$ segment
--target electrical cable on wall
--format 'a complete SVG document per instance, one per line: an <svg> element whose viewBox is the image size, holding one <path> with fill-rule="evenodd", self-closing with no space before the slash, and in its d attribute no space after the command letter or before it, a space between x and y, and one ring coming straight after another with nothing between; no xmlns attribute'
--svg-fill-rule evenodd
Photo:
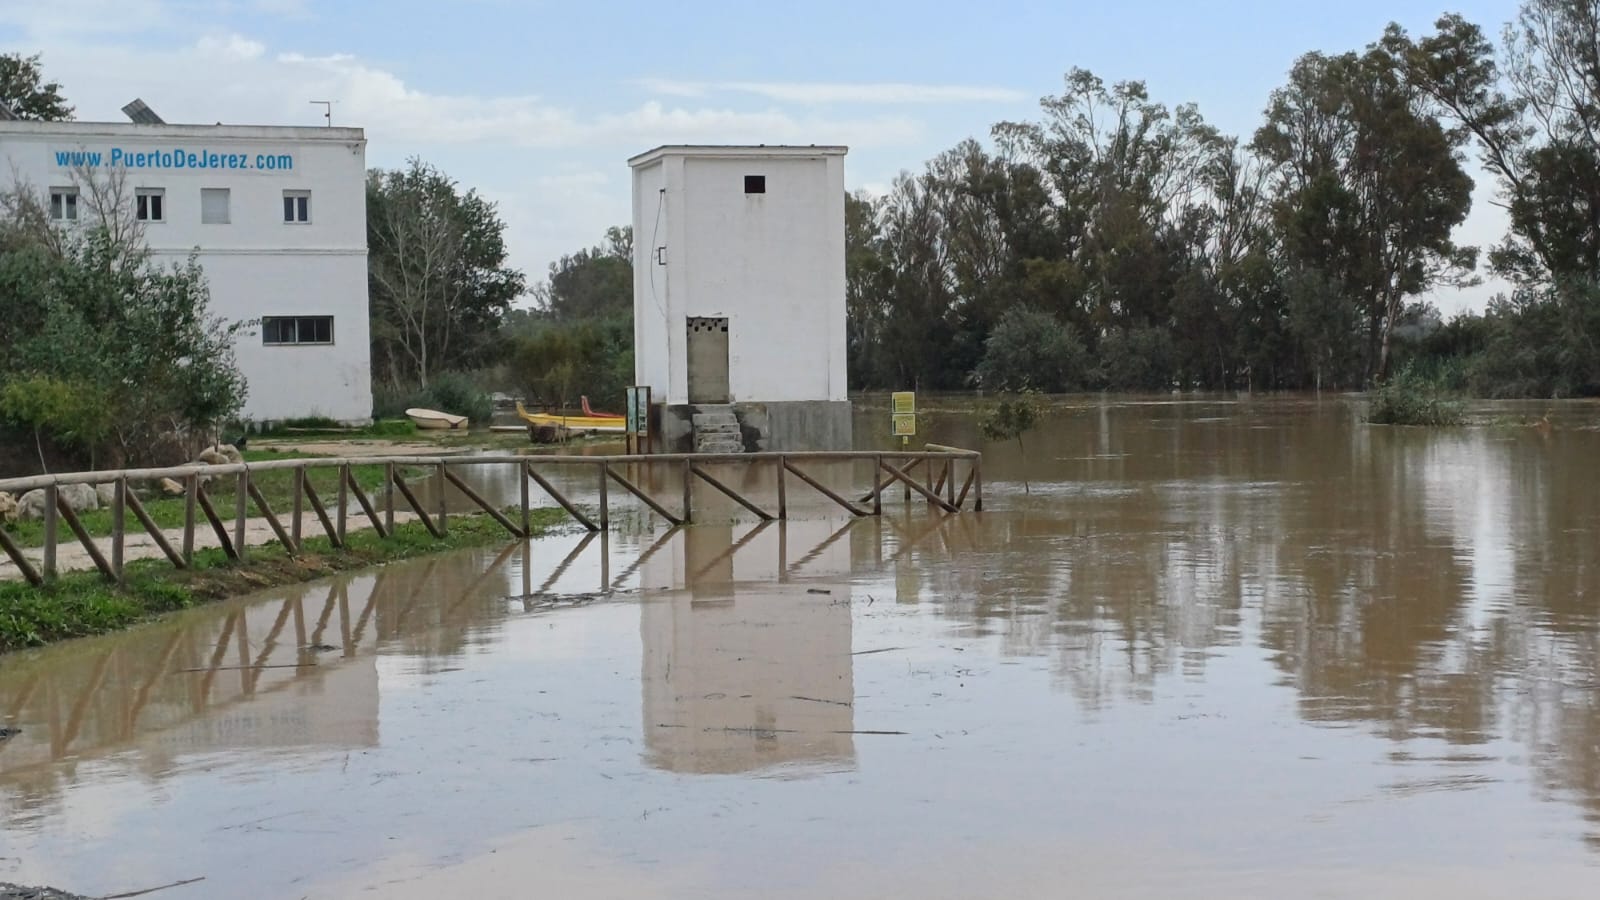
<svg viewBox="0 0 1600 900"><path fill-rule="evenodd" d="M655 278L656 267L660 264L659 259L659 246L657 242L661 220L664 208L666 189L660 188L658 194L658 208L650 242L652 258L649 263L651 295L652 299L660 314L664 323L668 323L668 315L657 293Z"/></svg>

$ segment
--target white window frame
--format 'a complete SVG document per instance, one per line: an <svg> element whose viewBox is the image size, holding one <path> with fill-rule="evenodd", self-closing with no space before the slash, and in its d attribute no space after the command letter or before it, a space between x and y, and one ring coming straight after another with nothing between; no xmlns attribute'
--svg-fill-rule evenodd
<svg viewBox="0 0 1600 900"><path fill-rule="evenodd" d="M219 187L201 188L201 206L200 215L201 223L207 225L231 225L231 188ZM222 195L225 201L224 215L220 221L207 221L206 197L210 195L214 196L218 194Z"/></svg>
<svg viewBox="0 0 1600 900"><path fill-rule="evenodd" d="M165 199L166 192L164 188L140 188L135 190L135 212L137 221L148 223L163 223L167 221L167 213ZM150 210L157 204L160 208L160 215L149 215ZM151 198L157 198L161 202L153 205L149 202ZM141 211L147 214L140 215Z"/></svg>
<svg viewBox="0 0 1600 900"><path fill-rule="evenodd" d="M290 225L303 225L311 223L311 198L312 192L308 190L283 190L283 199L286 204L295 201L304 201L295 203L293 207L289 207L285 209L284 223ZM304 218L296 217L303 210Z"/></svg>
<svg viewBox="0 0 1600 900"><path fill-rule="evenodd" d="M51 221L64 222L73 222L78 220L80 216L81 196L78 188L74 186L59 186L49 188L48 211ZM60 208L58 211L58 199Z"/></svg>
<svg viewBox="0 0 1600 900"><path fill-rule="evenodd" d="M285 316L263 316L262 321L262 330L263 346L270 347L320 346L333 346L336 342L335 317L331 315L287 315ZM328 322L328 341L300 340L301 323L305 320L324 320ZM274 323L286 320L295 322L295 341L270 340L267 330L269 321Z"/></svg>

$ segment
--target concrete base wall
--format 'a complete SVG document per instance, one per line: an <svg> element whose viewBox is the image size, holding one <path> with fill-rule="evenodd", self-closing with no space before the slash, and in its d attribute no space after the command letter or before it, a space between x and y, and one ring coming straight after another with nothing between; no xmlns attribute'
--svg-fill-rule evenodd
<svg viewBox="0 0 1600 900"><path fill-rule="evenodd" d="M852 407L850 401L793 401L766 403L734 403L732 407L741 429L745 452L780 451L853 450ZM696 405L659 405L656 426L656 449L660 452L693 452L692 416L697 410Z"/></svg>

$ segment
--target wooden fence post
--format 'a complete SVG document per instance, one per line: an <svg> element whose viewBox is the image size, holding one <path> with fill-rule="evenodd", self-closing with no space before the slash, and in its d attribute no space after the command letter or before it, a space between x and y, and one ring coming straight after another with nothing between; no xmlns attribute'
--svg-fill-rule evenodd
<svg viewBox="0 0 1600 900"><path fill-rule="evenodd" d="M351 475L349 464L341 464L338 470L339 481L337 495L336 531L341 545L345 544L347 537L348 486Z"/></svg>
<svg viewBox="0 0 1600 900"><path fill-rule="evenodd" d="M442 462L437 464L438 504L437 524L441 535L448 534L447 517L447 501L446 492L447 480L445 476L446 464Z"/></svg>
<svg viewBox="0 0 1600 900"><path fill-rule="evenodd" d="M777 477L778 519L787 520L786 473L786 457L779 456L776 475Z"/></svg>
<svg viewBox="0 0 1600 900"><path fill-rule="evenodd" d="M115 579L119 584L123 582L125 549L125 520L127 489L127 478L118 478L114 485L114 491L112 509L112 567Z"/></svg>
<svg viewBox="0 0 1600 900"><path fill-rule="evenodd" d="M523 538L531 538L530 489L530 482L524 465L519 462L512 465L518 474L520 509L521 515L520 522Z"/></svg>
<svg viewBox="0 0 1600 900"><path fill-rule="evenodd" d="M692 517L692 481L693 467L690 461L686 460L683 464L682 504L683 514L682 519L684 523L690 522Z"/></svg>
<svg viewBox="0 0 1600 900"><path fill-rule="evenodd" d="M58 488L54 483L44 488L44 500L45 504L43 525L44 531L44 542L42 566L45 580L53 580L57 575L57 552L56 547L59 523L57 506Z"/></svg>
<svg viewBox="0 0 1600 900"><path fill-rule="evenodd" d="M243 562L246 558L246 538L248 507L249 470L245 469L237 475L236 482L234 544L238 561Z"/></svg>
<svg viewBox="0 0 1600 900"><path fill-rule="evenodd" d="M297 551L302 547L303 533L302 519L304 508L304 488L306 473L305 466L297 466L292 472L292 482L293 498L291 518L291 533L292 541Z"/></svg>
<svg viewBox="0 0 1600 900"><path fill-rule="evenodd" d="M182 555L186 567L192 567L195 547L196 512L199 485L197 476L192 474L185 477L184 487L185 491L185 520L183 540Z"/></svg>
<svg viewBox="0 0 1600 900"><path fill-rule="evenodd" d="M396 467L394 463L385 463L385 526L390 535L394 534L395 520L395 487Z"/></svg>

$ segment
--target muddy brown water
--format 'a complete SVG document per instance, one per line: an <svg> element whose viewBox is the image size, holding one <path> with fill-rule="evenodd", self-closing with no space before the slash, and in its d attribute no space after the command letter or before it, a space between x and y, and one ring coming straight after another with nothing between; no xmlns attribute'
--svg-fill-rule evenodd
<svg viewBox="0 0 1600 900"><path fill-rule="evenodd" d="M1586 403L1482 408L1504 423L1445 432L1365 427L1352 401L1065 401L1025 446L986 447L986 512L943 518L896 497L881 520L848 521L819 504L789 523L760 526L728 514L671 534L639 513L605 538L574 534L422 560L192 611L125 634L0 658L0 713L17 733L0 745L0 879L98 895L205 877L155 896L220 898L489 897L1143 897L1591 897L1600 885L1600 458L1600 408ZM958 406L930 407L927 437L972 446L975 426ZM868 447L887 410L865 407L856 427ZM1550 429L1521 426L1551 410Z"/></svg>

